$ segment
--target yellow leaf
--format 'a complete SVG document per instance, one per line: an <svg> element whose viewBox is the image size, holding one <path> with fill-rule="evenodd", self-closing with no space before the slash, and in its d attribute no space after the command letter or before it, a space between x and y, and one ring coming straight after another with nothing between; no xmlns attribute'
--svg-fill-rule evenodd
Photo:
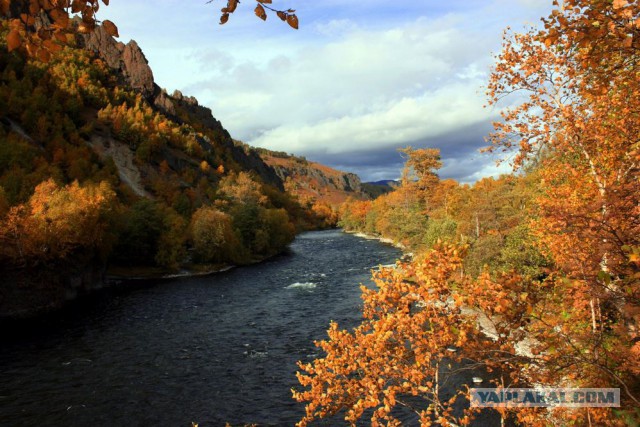
<svg viewBox="0 0 640 427"><path fill-rule="evenodd" d="M626 0L614 0L613 3L613 8L616 9L620 9L625 7L628 5L628 1Z"/></svg>
<svg viewBox="0 0 640 427"><path fill-rule="evenodd" d="M287 16L287 22L292 28L297 29L298 29L298 19L296 15L294 14Z"/></svg>
<svg viewBox="0 0 640 427"><path fill-rule="evenodd" d="M118 30L115 24L109 20L105 20L102 25L106 32L113 37L119 37Z"/></svg>
<svg viewBox="0 0 640 427"><path fill-rule="evenodd" d="M255 11L256 16L257 16L264 21L264 20L268 19L267 18L266 12L264 8L261 4L258 4L256 7L254 13Z"/></svg>
<svg viewBox="0 0 640 427"><path fill-rule="evenodd" d="M86 34L90 33L93 29L89 24L83 22L78 25L78 29L77 29L80 34Z"/></svg>
<svg viewBox="0 0 640 427"><path fill-rule="evenodd" d="M42 48L38 50L37 55L38 59L43 62L49 62L51 56L48 50Z"/></svg>
<svg viewBox="0 0 640 427"><path fill-rule="evenodd" d="M22 43L22 41L19 33L17 30L13 30L8 33L8 34L6 39L9 52L20 47Z"/></svg>
<svg viewBox="0 0 640 427"><path fill-rule="evenodd" d="M55 24L61 28L67 28L69 23L69 18L68 14L61 9L52 9L49 13L52 19L54 20Z"/></svg>

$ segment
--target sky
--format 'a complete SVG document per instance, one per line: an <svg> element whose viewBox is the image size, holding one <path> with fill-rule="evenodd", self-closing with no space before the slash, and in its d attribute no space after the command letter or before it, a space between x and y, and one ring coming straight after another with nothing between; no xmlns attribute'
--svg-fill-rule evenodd
<svg viewBox="0 0 640 427"><path fill-rule="evenodd" d="M551 0L308 0L272 0L274 8L295 9L301 25L297 32L271 14L265 23L253 15L254 1L243 0L226 25L219 25L219 10L226 5L226 0L155 0L115 0L99 11L98 18L114 20L119 29L121 41L136 40L148 59L157 84L170 93L177 89L208 107L234 138L259 147L301 155L341 170L357 173L365 181L399 178L404 160L396 150L407 146L440 148L444 164L439 176L467 183L511 170L507 160L497 167L495 155L480 153L494 121L499 119L499 109L486 107L485 89L495 54L500 50L503 31L508 26L517 31L536 24L551 11Z"/></svg>

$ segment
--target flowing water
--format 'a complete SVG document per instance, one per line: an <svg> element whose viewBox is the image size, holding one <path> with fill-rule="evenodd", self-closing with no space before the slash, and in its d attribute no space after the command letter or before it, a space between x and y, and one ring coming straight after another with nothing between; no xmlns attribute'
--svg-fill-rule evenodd
<svg viewBox="0 0 640 427"><path fill-rule="evenodd" d="M372 267L394 263L401 253L393 247L336 231L302 233L291 246L290 253L260 264L206 277L172 280L119 292L110 291L80 302L61 313L31 325L28 330L4 331L0 351L0 426L191 426L192 421L208 426L256 422L262 425L290 426L300 419L304 407L291 399L291 388L296 386L296 360L309 361L319 354L312 341L325 337L330 320L338 321L341 327L354 327L361 318L360 283L368 283Z"/></svg>

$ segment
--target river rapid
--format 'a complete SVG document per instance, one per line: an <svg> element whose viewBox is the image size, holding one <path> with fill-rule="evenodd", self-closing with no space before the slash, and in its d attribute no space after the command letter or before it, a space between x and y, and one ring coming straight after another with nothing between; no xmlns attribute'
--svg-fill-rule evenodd
<svg viewBox="0 0 640 427"><path fill-rule="evenodd" d="M290 388L298 386L295 376L297 360L308 361L319 355L313 340L325 338L329 322L334 319L343 327L354 327L361 318L360 283L370 284L370 270L380 265L392 264L402 253L392 246L331 230L301 234L291 246L289 253L260 264L205 277L179 279L141 286L137 285L125 291L108 291L78 302L62 312L16 330L14 326L3 325L0 353L0 426L188 426L197 421L201 426L252 423L263 425L291 426L302 417L304 406L292 400Z"/></svg>

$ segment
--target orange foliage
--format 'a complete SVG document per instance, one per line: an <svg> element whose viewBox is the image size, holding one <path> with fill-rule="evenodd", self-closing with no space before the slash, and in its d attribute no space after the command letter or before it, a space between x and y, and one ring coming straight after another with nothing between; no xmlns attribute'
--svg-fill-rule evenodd
<svg viewBox="0 0 640 427"><path fill-rule="evenodd" d="M545 250L557 263L568 284L562 288L563 297L553 302L560 308L546 319L552 325L567 325L567 318L582 325L582 329L561 330L546 337L546 343L566 340L565 334L575 334L572 345L563 347L562 359L588 361L609 373L611 383L622 386L628 397L638 404L639 399L628 386L638 381L629 375L635 365L626 361L634 340L640 338L640 319L634 314L640 307L640 285L636 266L629 262L629 251L640 246L640 187L638 178L640 154L640 76L636 67L640 45L640 5L636 2L619 1L611 2L571 0L545 20L545 29L508 37L491 80L489 93L494 103L505 94L516 91L528 94L528 100L505 111L505 123L496 124L496 131L491 138L494 148L511 148L516 136L520 142L516 166L538 153L542 183L538 214L532 225Z"/></svg>
<svg viewBox="0 0 640 427"><path fill-rule="evenodd" d="M314 216L319 220L318 223L319 227L323 228L327 228L336 227L338 220L338 214L329 204L315 201L312 205L311 210Z"/></svg>
<svg viewBox="0 0 640 427"><path fill-rule="evenodd" d="M10 22L12 29L7 36L7 40L9 51L22 48L29 54L45 62L49 60L51 53L60 51L62 47L67 41L67 35L74 32L87 33L94 29L97 23L96 14L100 6L100 0L83 0L49 1L27 0L3 0L0 4L0 16L12 18ZM117 28L110 20L103 20L102 25L109 35L119 37ZM73 16L80 16L80 23L75 23L69 18ZM108 5L109 0L102 0L103 4Z"/></svg>
<svg viewBox="0 0 640 427"><path fill-rule="evenodd" d="M225 176L220 182L220 187L218 190L219 195L229 199L236 203L243 204L264 205L268 202L268 198L264 195L260 184L253 179L248 172L241 172L237 174L232 172Z"/></svg>
<svg viewBox="0 0 640 427"><path fill-rule="evenodd" d="M108 215L115 200L115 194L106 182L98 185L81 187L77 182L61 188L51 179L37 186L34 193L27 203L11 208L0 226L0 256L13 265L25 265L35 262L43 262L65 258L74 251L83 248L90 250L105 250L109 244L108 233Z"/></svg>

